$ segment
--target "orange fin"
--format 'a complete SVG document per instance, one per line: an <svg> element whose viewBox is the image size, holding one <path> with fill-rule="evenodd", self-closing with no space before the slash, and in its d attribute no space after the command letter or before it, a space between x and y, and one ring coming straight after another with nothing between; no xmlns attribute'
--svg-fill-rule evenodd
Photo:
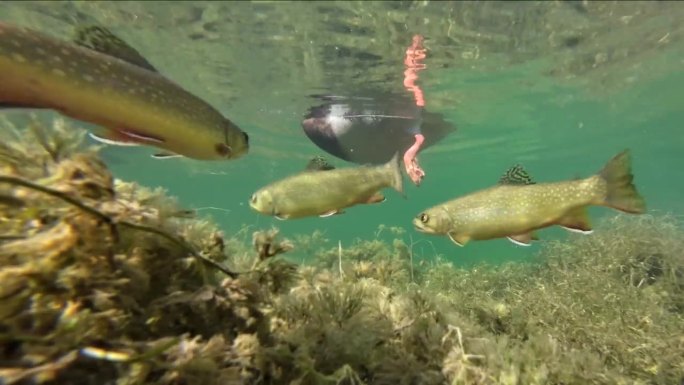
<svg viewBox="0 0 684 385"><path fill-rule="evenodd" d="M373 195L366 201L363 203L369 204L380 203L385 201L386 199L384 195L382 193L378 192Z"/></svg>
<svg viewBox="0 0 684 385"><path fill-rule="evenodd" d="M335 215L343 214L345 212L341 210L333 210L319 215L319 217L329 217Z"/></svg>
<svg viewBox="0 0 684 385"><path fill-rule="evenodd" d="M580 207L569 212L562 218L557 222L558 225L564 228L569 231L575 232L588 235L592 233L593 229L589 219L587 211L585 207Z"/></svg>
<svg viewBox="0 0 684 385"><path fill-rule="evenodd" d="M532 239L533 240L539 240L539 237L533 232L527 232L529 233L525 233L516 235L512 235L507 237L511 242L520 246L531 246Z"/></svg>
<svg viewBox="0 0 684 385"><path fill-rule="evenodd" d="M469 236L462 234L458 234L454 232L451 232L447 234L450 240L455 244L461 247L462 247L469 242L470 238Z"/></svg>
<svg viewBox="0 0 684 385"><path fill-rule="evenodd" d="M112 130L110 129L98 134L90 133L89 136L95 140L105 144L123 146L132 146L144 144L157 144L164 143L164 140L160 138L135 132L130 130Z"/></svg>
<svg viewBox="0 0 684 385"><path fill-rule="evenodd" d="M89 136L96 141L105 144L109 145L122 146L137 146L142 144L137 141L135 141L128 137L117 132L113 131L106 131L105 133L99 134L89 133Z"/></svg>

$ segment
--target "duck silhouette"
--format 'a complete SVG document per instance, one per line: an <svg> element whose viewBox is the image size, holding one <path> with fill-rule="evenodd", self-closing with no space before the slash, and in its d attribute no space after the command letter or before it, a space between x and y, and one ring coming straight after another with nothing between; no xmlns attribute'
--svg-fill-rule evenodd
<svg viewBox="0 0 684 385"><path fill-rule="evenodd" d="M418 164L417 157L418 152L438 142L456 130L455 126L444 119L442 114L430 112L419 106L407 95L386 93L380 94L367 93L363 96L344 96L314 95L322 104L310 108L301 124L306 135L316 146L335 157L358 164L380 164L389 161L396 152L403 154L404 164L408 175L416 185L420 184L425 174Z"/></svg>
<svg viewBox="0 0 684 385"><path fill-rule="evenodd" d="M338 158L358 164L377 164L389 161L395 153L400 152L403 156L404 165L408 176L416 185L420 185L425 174L418 162L417 156L418 152L438 142L456 130L454 125L446 121L441 114L427 111L422 90L416 83L419 72L427 67L422 61L426 56L422 35L415 35L406 51L404 62L405 67L402 93L374 90L366 92L355 92L353 96L313 95L321 104L311 107L301 123L303 129L308 138L321 149Z"/></svg>

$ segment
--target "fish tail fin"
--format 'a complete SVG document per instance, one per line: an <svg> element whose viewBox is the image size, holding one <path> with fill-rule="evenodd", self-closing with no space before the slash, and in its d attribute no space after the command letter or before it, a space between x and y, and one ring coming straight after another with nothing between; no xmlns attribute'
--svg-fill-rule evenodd
<svg viewBox="0 0 684 385"><path fill-rule="evenodd" d="M385 167L391 170L392 176L392 181L391 186L403 196L405 197L403 186L403 175L401 171L400 164L400 159L398 151L387 164L386 162Z"/></svg>
<svg viewBox="0 0 684 385"><path fill-rule="evenodd" d="M640 214L645 212L646 208L645 200L639 193L633 183L633 177L631 169L631 162L629 150L624 150L611 159L598 174L601 179L606 182L607 188L606 194L604 198L602 204L615 209L629 213Z"/></svg>

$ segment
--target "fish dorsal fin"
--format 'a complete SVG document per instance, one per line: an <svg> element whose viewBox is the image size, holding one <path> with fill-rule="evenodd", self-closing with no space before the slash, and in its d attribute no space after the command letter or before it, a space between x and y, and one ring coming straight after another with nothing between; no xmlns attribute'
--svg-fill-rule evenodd
<svg viewBox="0 0 684 385"><path fill-rule="evenodd" d="M75 32L74 43L80 46L120 59L137 66L154 72L158 72L137 50L105 28L97 25L90 25L78 27Z"/></svg>
<svg viewBox="0 0 684 385"><path fill-rule="evenodd" d="M498 183L502 185L530 185L535 183L529 175L521 165L517 164L508 169L500 178Z"/></svg>
<svg viewBox="0 0 684 385"><path fill-rule="evenodd" d="M336 168L328 162L324 157L320 156L316 156L310 160L307 164L305 170L308 171L323 171L332 170Z"/></svg>

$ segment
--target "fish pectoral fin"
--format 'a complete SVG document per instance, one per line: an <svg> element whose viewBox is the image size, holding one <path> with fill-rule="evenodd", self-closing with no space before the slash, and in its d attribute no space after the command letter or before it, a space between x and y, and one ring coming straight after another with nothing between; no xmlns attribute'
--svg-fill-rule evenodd
<svg viewBox="0 0 684 385"><path fill-rule="evenodd" d="M289 215L283 215L275 214L274 217L279 220L285 220L289 219Z"/></svg>
<svg viewBox="0 0 684 385"><path fill-rule="evenodd" d="M319 215L319 217L328 217L336 215L339 215L344 213L344 211L340 210L333 210Z"/></svg>
<svg viewBox="0 0 684 385"><path fill-rule="evenodd" d="M564 228L569 231L575 232L588 235L592 233L593 229L587 212L586 207L581 207L573 210L569 212L562 218L557 222L558 225Z"/></svg>
<svg viewBox="0 0 684 385"><path fill-rule="evenodd" d="M458 234L454 232L451 232L447 234L450 240L455 244L461 247L462 247L470 241L470 237L466 235L462 234Z"/></svg>
<svg viewBox="0 0 684 385"><path fill-rule="evenodd" d="M147 134L137 132L130 130L124 129L115 131L124 136L129 138L133 141L137 141L144 144L147 143L154 143L159 144L165 142L163 138L157 137Z"/></svg>
<svg viewBox="0 0 684 385"><path fill-rule="evenodd" d="M381 203L385 201L386 199L384 195L382 193L378 192L376 193L370 197L364 202L362 203L370 204Z"/></svg>
<svg viewBox="0 0 684 385"><path fill-rule="evenodd" d="M122 146L137 146L142 144L136 141L133 141L129 138L123 135L119 135L117 132L111 131L107 131L106 133L102 134L89 133L89 135L92 139L101 143L109 145Z"/></svg>
<svg viewBox="0 0 684 385"><path fill-rule="evenodd" d="M73 42L78 45L92 50L127 62L134 65L148 70L154 72L158 72L137 50L105 28L97 25L89 25L87 26L81 26L76 29L75 35Z"/></svg>
<svg viewBox="0 0 684 385"><path fill-rule="evenodd" d="M153 154L150 156L155 159L163 159L180 158L184 156L178 154L167 152L161 152Z"/></svg>
<svg viewBox="0 0 684 385"><path fill-rule="evenodd" d="M163 139L149 135L140 133L130 130L125 129L117 130L109 129L97 134L93 133L89 133L89 136L95 140L105 144L123 146L134 146L144 144L157 144L164 143Z"/></svg>
<svg viewBox="0 0 684 385"><path fill-rule="evenodd" d="M530 232L526 233L508 236L507 238L513 243L520 246L531 246L531 245L532 240L539 240L539 237L533 232Z"/></svg>

